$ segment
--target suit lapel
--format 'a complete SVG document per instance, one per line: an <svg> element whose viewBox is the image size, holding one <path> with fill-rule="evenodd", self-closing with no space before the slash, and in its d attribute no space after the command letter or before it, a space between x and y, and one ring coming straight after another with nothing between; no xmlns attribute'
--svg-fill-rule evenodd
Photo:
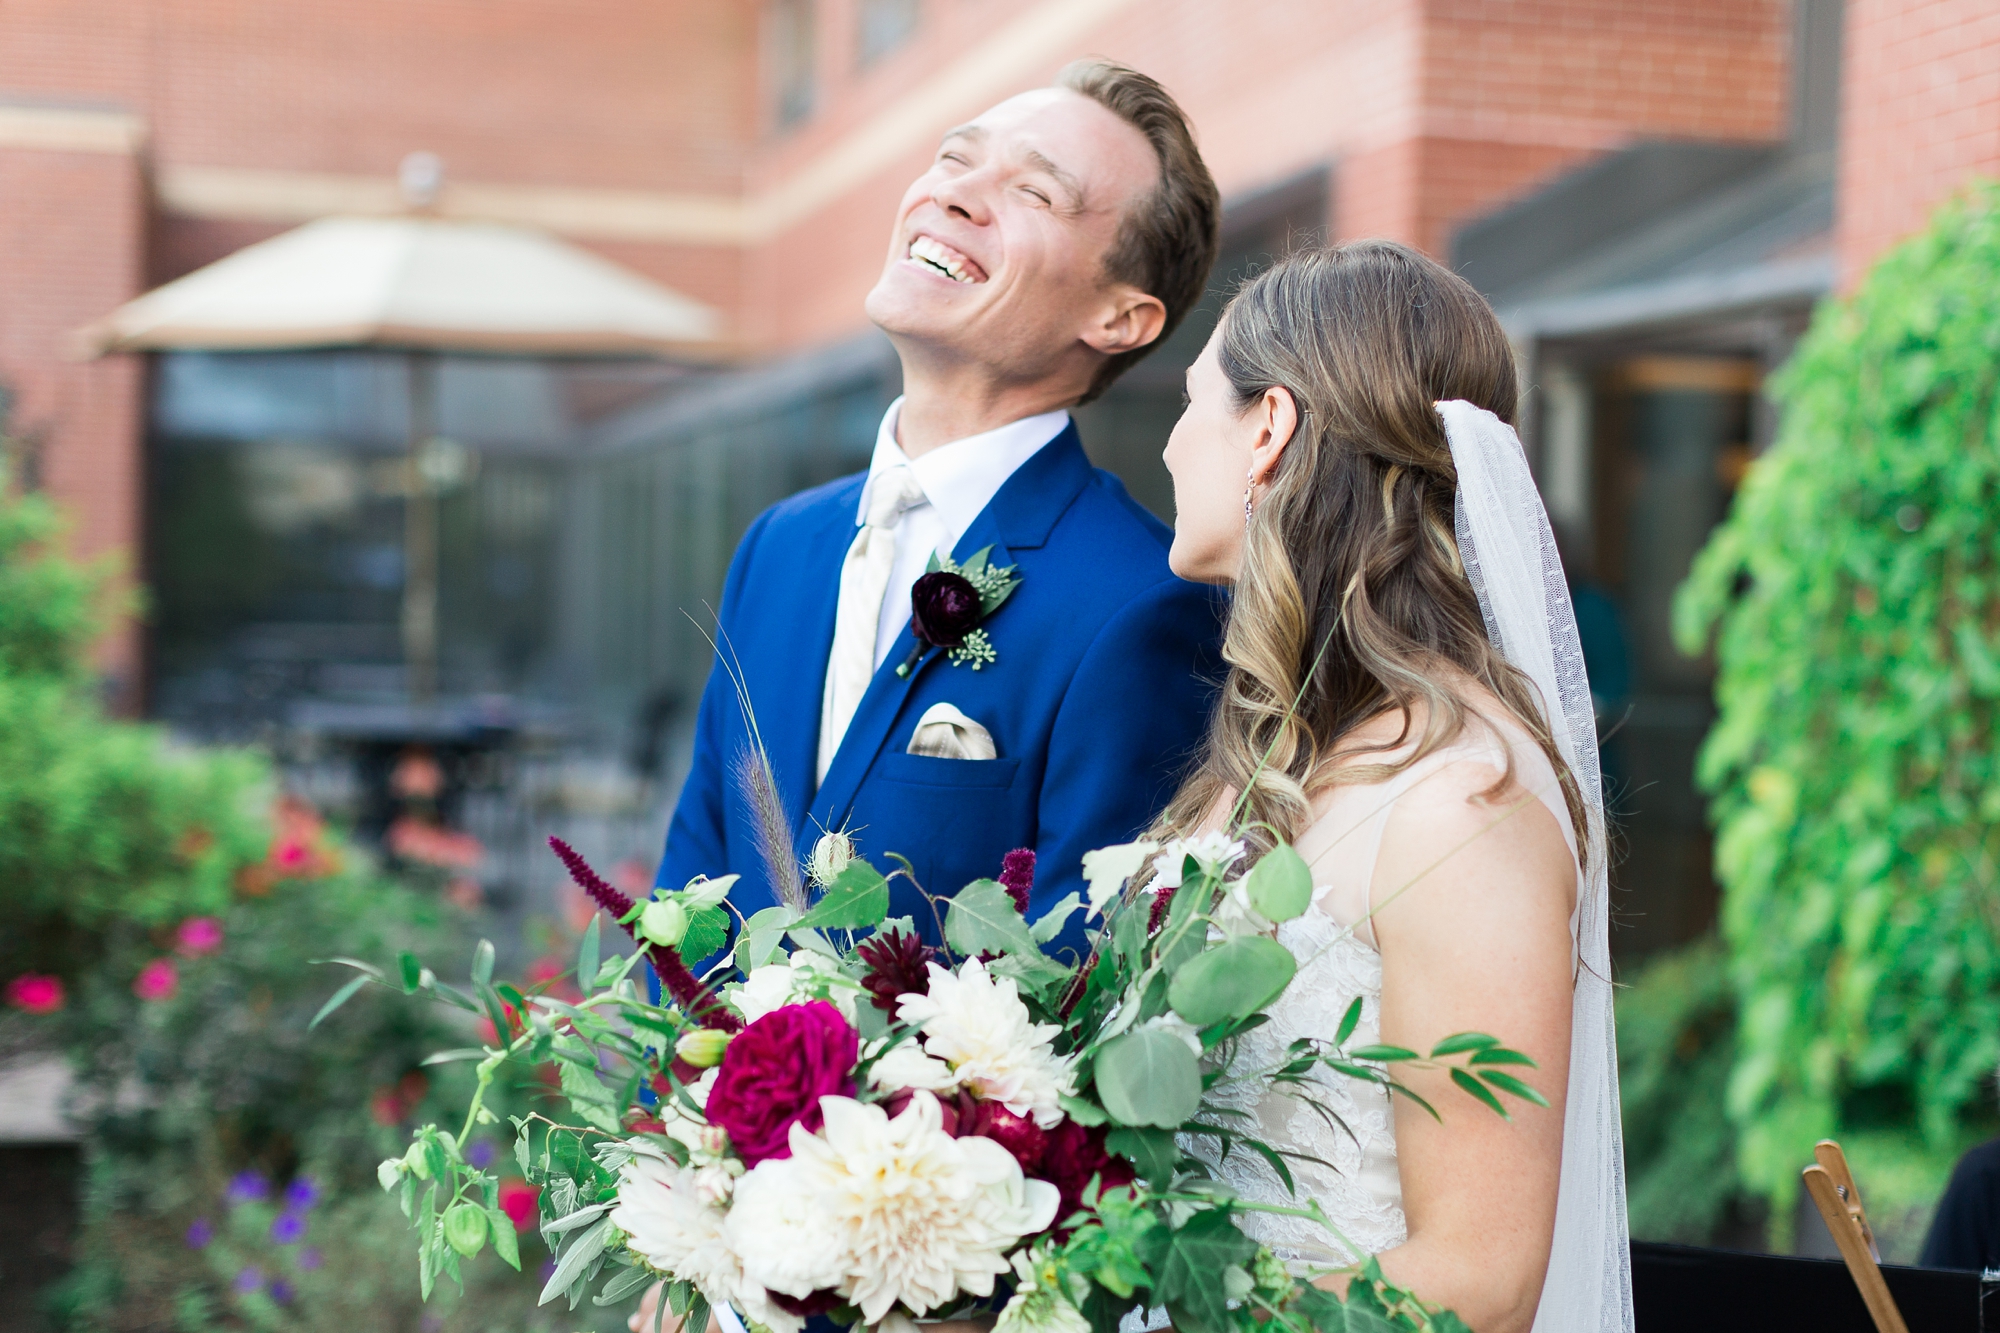
<svg viewBox="0 0 2000 1333"><path fill-rule="evenodd" d="M953 559L963 561L984 547L992 547L990 562L1001 565L1014 563L1013 550L1043 547L1054 525L1091 478L1092 472L1073 422L1012 474L954 547ZM795 832L803 853L810 838L841 826L861 784L894 727L910 691L926 672L937 669L945 654L932 649L908 676L898 676L895 668L906 660L917 641L905 624L862 699L817 796ZM1028 587L1024 585L994 616L995 634L1004 635L1004 620ZM825 678L822 662L813 699L815 720ZM833 627L830 613L821 642L831 644Z"/></svg>

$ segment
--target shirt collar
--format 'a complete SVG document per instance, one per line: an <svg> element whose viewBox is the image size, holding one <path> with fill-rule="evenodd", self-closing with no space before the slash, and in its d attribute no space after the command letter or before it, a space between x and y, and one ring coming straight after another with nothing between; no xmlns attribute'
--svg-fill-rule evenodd
<svg viewBox="0 0 2000 1333"><path fill-rule="evenodd" d="M963 535L1014 471L1060 434L1070 421L1065 408L1024 418L986 432L956 440L933 449L912 461L897 443L896 431L903 399L899 396L888 408L880 427L867 478L858 504L856 525L865 522L870 488L878 475L895 466L907 466L955 540Z"/></svg>

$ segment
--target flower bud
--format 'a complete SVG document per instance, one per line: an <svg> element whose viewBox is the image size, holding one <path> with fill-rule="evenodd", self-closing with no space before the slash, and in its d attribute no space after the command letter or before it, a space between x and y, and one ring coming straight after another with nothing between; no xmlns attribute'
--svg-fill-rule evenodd
<svg viewBox="0 0 2000 1333"><path fill-rule="evenodd" d="M413 1142L403 1160L408 1169L420 1180L428 1180L432 1174L425 1150L425 1145L421 1142Z"/></svg>
<svg viewBox="0 0 2000 1333"><path fill-rule="evenodd" d="M684 906L675 899L653 901L645 907L640 918L640 934L653 943L670 948L678 945L686 935L688 927L688 915Z"/></svg>
<svg viewBox="0 0 2000 1333"><path fill-rule="evenodd" d="M719 1064L732 1034L714 1029L702 1028L684 1033L675 1043L675 1053L680 1059L697 1068L710 1068Z"/></svg>
<svg viewBox="0 0 2000 1333"><path fill-rule="evenodd" d="M808 875L812 882L823 887L829 884L843 872L854 859L855 853L852 841L844 832L827 832L816 843L808 860Z"/></svg>
<svg viewBox="0 0 2000 1333"><path fill-rule="evenodd" d="M442 1220L443 1235L447 1243L461 1256L469 1258L477 1254L484 1244L488 1234L488 1222L484 1211L473 1203L462 1201L451 1206L445 1213Z"/></svg>

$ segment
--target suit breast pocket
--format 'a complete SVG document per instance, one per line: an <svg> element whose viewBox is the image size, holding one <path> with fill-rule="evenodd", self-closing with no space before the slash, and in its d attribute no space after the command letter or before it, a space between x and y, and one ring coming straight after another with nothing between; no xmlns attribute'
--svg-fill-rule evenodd
<svg viewBox="0 0 2000 1333"><path fill-rule="evenodd" d="M887 752L879 756L875 772L880 781L930 788L997 790L1011 788L1020 769L1020 758L1001 758L982 760L952 759L893 752Z"/></svg>

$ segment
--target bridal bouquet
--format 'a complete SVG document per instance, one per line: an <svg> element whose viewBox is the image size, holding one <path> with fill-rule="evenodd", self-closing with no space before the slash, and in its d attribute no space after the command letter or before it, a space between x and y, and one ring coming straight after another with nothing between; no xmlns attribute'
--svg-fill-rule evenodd
<svg viewBox="0 0 2000 1333"><path fill-rule="evenodd" d="M799 1333L809 1316L914 1333L913 1322L997 1312L997 1333L1114 1333L1128 1311L1163 1308L1186 1333L1248 1332L1267 1320L1295 1330L1465 1329L1460 1320L1386 1284L1372 1260L1357 1267L1343 1299L1324 1292L1242 1231L1246 1210L1287 1212L1333 1225L1310 1198L1288 1208L1240 1199L1186 1148L1200 1138L1261 1155L1289 1187L1286 1161L1209 1094L1219 1080L1261 1079L1311 1101L1316 1069L1410 1093L1389 1072L1397 1063L1447 1064L1457 1086L1504 1116L1500 1095L1542 1100L1505 1068L1533 1063L1481 1033L1452 1036L1429 1053L1351 1044L1362 1000L1327 1039L1294 1041L1277 1067L1241 1069L1236 1042L1291 985L1297 962L1268 932L1310 906L1310 876L1301 857L1282 845L1239 875L1244 846L1225 837L1111 847L1085 857L1086 898L1071 894L1033 922L1026 918L1034 854L1010 853L999 876L930 902L942 948L926 945L911 919L889 919L890 880L833 834L811 856L814 893L732 922L727 877L635 900L603 881L567 846L551 840L576 880L635 937L635 954L602 958L595 922L581 941L574 1000L494 985L491 946L480 946L468 990L445 984L407 955L395 980L366 966L327 1007L373 979L490 1016L499 1041L434 1058L478 1060L478 1087L459 1133L428 1125L379 1174L417 1226L424 1290L489 1244L518 1268L513 1229L497 1206L497 1178L461 1152L474 1130L497 1119L482 1100L505 1061L553 1066L568 1112L516 1119L518 1162L541 1191L542 1233L557 1256L541 1299L612 1304L663 1281L660 1312L702 1333L713 1305L729 1305L756 1331ZM1085 913L1088 956L1052 957L1049 948L1077 912ZM634 969L649 959L661 985L657 1000ZM720 954L698 977L689 964Z"/></svg>

